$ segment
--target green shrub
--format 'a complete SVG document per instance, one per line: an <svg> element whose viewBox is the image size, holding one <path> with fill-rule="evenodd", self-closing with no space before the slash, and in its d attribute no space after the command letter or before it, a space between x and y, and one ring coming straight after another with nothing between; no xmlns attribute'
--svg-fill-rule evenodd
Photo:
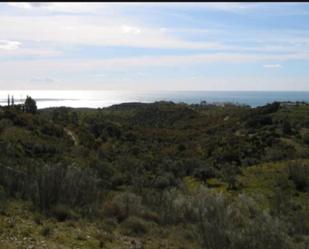
<svg viewBox="0 0 309 249"><path fill-rule="evenodd" d="M292 133L292 128L290 124L291 123L285 120L283 122L282 129L283 133L289 135Z"/></svg>
<svg viewBox="0 0 309 249"><path fill-rule="evenodd" d="M35 213L33 218L34 222L38 225L42 225L43 224L42 219L42 215L38 213Z"/></svg>
<svg viewBox="0 0 309 249"><path fill-rule="evenodd" d="M45 226L41 229L40 234L45 237L49 237L52 233L52 229L51 226L47 225Z"/></svg>
<svg viewBox="0 0 309 249"><path fill-rule="evenodd" d="M6 128L13 126L13 122L9 119L5 118L3 119L1 119L0 122L0 130L1 132Z"/></svg>
<svg viewBox="0 0 309 249"><path fill-rule="evenodd" d="M95 237L99 242L99 247L101 248L105 248L106 243L109 242L111 242L116 239L115 238L113 234L109 232L102 231L98 231L95 235Z"/></svg>
<svg viewBox="0 0 309 249"><path fill-rule="evenodd" d="M104 217L113 218L113 217L117 219L118 221L121 220L125 219L125 215L120 209L120 208L111 201L106 201L103 206L103 208L102 213Z"/></svg>
<svg viewBox="0 0 309 249"><path fill-rule="evenodd" d="M51 207L50 213L52 216L53 217L57 219L58 221L62 222L67 220L76 218L76 217L71 210L67 207L63 205L59 204L52 208Z"/></svg>
<svg viewBox="0 0 309 249"><path fill-rule="evenodd" d="M82 210L84 215L89 215L95 213L95 204L99 199L101 192L99 187L100 181L94 169L75 166L64 163L50 164L41 163L43 164L35 163L31 164L27 164L22 167L16 166L7 167L1 164L0 165L0 182L11 196L16 196L18 195L24 199L31 200L37 208L38 208L42 211L48 211L57 204L61 204L71 208Z"/></svg>
<svg viewBox="0 0 309 249"><path fill-rule="evenodd" d="M157 223L159 223L160 219L159 214L155 212L148 210L145 209L141 214L140 216L147 221L151 221Z"/></svg>
<svg viewBox="0 0 309 249"><path fill-rule="evenodd" d="M205 168L200 168L194 169L193 174L194 177L202 181L206 182L207 179L216 177L216 172L214 168L210 167L203 167Z"/></svg>
<svg viewBox="0 0 309 249"><path fill-rule="evenodd" d="M3 211L5 208L7 200L6 195L4 188L0 185L0 211Z"/></svg>
<svg viewBox="0 0 309 249"><path fill-rule="evenodd" d="M76 235L76 239L82 241L86 241L87 239L86 235L82 232L80 232Z"/></svg>
<svg viewBox="0 0 309 249"><path fill-rule="evenodd" d="M306 132L303 136L303 142L307 145L309 145L309 132Z"/></svg>
<svg viewBox="0 0 309 249"><path fill-rule="evenodd" d="M236 249L249 248L255 249L288 248L288 236L286 230L286 224L284 224L277 219L272 217L267 213L259 210L256 203L252 199L242 195L238 197L234 200L230 200L222 194L212 192L205 187L201 187L190 194L186 194L179 192L170 192L169 205L170 209L169 214L171 215L168 220L170 222L180 222L187 225L190 225L190 229L195 240L198 241L203 249Z"/></svg>
<svg viewBox="0 0 309 249"><path fill-rule="evenodd" d="M123 226L122 227L124 228L123 233L125 233L127 235L139 236L143 235L149 231L149 224L142 219L135 216L132 216L128 218L123 222Z"/></svg>
<svg viewBox="0 0 309 249"><path fill-rule="evenodd" d="M136 215L140 214L143 208L141 202L141 197L133 193L126 192L118 195L114 197L114 198L111 203L106 203L104 209L105 209L104 213L108 216L112 216L116 217L119 221L125 220L128 216L132 215Z"/></svg>
<svg viewBox="0 0 309 249"><path fill-rule="evenodd" d="M154 187L162 190L170 186L170 180L168 176L164 175L165 176L160 176L156 179L154 183Z"/></svg>
<svg viewBox="0 0 309 249"><path fill-rule="evenodd" d="M116 219L114 218L105 218L101 223L100 221L100 226L104 231L111 232L115 229L118 224Z"/></svg>
<svg viewBox="0 0 309 249"><path fill-rule="evenodd" d="M299 191L304 192L308 189L309 185L309 165L307 165L301 162L297 161L293 163L290 163L288 166L288 171L289 179L292 180L295 185L296 189Z"/></svg>
<svg viewBox="0 0 309 249"><path fill-rule="evenodd" d="M197 213L199 217L198 228L199 235L201 236L201 241L204 248L231 248L235 249L242 248L252 248L256 249L273 248L287 248L287 243L286 239L287 235L284 231L285 226L278 220L273 218L268 214L258 210L253 200L243 195L238 198L233 202L227 200L222 196L209 194L203 190L201 193L196 195L196 200L193 205L197 205L198 211Z"/></svg>

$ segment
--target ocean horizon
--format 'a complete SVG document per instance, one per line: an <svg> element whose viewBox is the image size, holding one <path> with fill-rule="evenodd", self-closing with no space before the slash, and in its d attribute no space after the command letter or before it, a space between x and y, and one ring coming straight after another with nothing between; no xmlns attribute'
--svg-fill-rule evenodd
<svg viewBox="0 0 309 249"><path fill-rule="evenodd" d="M73 91L65 90L61 91L57 90L44 91L36 90L23 91L13 90L8 90L6 91L0 91L0 105L7 105L7 101L8 95L14 96L14 102L18 104L23 102L27 95L36 100L38 108L41 109L51 107L58 107L62 106L80 108L102 108L122 103L135 102L149 103L157 101L171 101L177 103L198 104L202 101L206 101L208 103L220 103L227 102L237 104L244 104L253 107L261 106L276 101L302 101L309 102L309 91L225 91L116 91L110 90L90 91Z"/></svg>

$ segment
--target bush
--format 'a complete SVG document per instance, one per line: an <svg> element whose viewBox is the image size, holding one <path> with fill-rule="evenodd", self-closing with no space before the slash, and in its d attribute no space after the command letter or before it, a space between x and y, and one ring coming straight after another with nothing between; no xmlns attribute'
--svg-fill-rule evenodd
<svg viewBox="0 0 309 249"><path fill-rule="evenodd" d="M105 248L106 242L111 242L116 239L115 238L113 234L101 231L98 231L95 236L95 237L99 242L99 247L101 248Z"/></svg>
<svg viewBox="0 0 309 249"><path fill-rule="evenodd" d="M124 228L123 232L127 235L139 236L143 235L148 232L149 229L148 228L149 225L143 219L133 216L128 218L127 218L123 224L123 228Z"/></svg>
<svg viewBox="0 0 309 249"><path fill-rule="evenodd" d="M5 118L3 119L1 119L0 122L0 131L2 131L7 128L13 126L13 122L9 119Z"/></svg>
<svg viewBox="0 0 309 249"><path fill-rule="evenodd" d="M111 232L116 228L118 224L116 219L114 218L106 218L102 221L104 222L100 222L100 228L102 228L102 230L109 232Z"/></svg>
<svg viewBox="0 0 309 249"><path fill-rule="evenodd" d="M251 116L247 121L247 127L250 128L255 128L255 129L263 127L263 126L272 125L272 118L270 116L262 115L254 115L256 116Z"/></svg>
<svg viewBox="0 0 309 249"><path fill-rule="evenodd" d="M236 249L249 248L255 249L288 248L288 236L285 230L286 225L282 223L268 214L257 209L257 204L251 199L243 195L237 197L234 201L227 199L224 195L212 192L203 186L190 194L185 194L178 192L171 192L168 194L174 196L169 199L171 210L169 213L173 215L169 221L180 222L190 226L192 233L196 240L200 242L202 248L207 249Z"/></svg>
<svg viewBox="0 0 309 249"><path fill-rule="evenodd" d="M285 120L283 122L282 129L283 133L289 135L292 133L292 128L289 122Z"/></svg>
<svg viewBox="0 0 309 249"><path fill-rule="evenodd" d="M100 199L102 191L99 188L100 181L95 170L88 168L84 168L62 163L61 164L25 165L23 166L22 170L17 167L6 167L0 164L0 184L3 185L10 195L14 196L19 195L24 199L30 200L42 211L48 211L57 204L61 204L71 208L82 210L84 215L89 215L95 213L97 201Z"/></svg>
<svg viewBox="0 0 309 249"><path fill-rule="evenodd" d="M159 206L157 208L160 214L160 220L161 224L167 225L172 224L178 224L184 222L190 222L190 218L187 214L191 212L193 210L186 211L190 209L187 204L188 199L187 198L179 189L173 188L174 189L167 190L162 193L162 196L157 202L155 205Z"/></svg>
<svg viewBox="0 0 309 249"><path fill-rule="evenodd" d="M6 198L6 194L3 187L0 185L0 211L3 211L5 208L7 199Z"/></svg>
<svg viewBox="0 0 309 249"><path fill-rule="evenodd" d="M216 172L214 168L210 167L207 167L203 168L198 168L193 171L193 176L198 179L205 182L207 181L207 179L216 177Z"/></svg>
<svg viewBox="0 0 309 249"><path fill-rule="evenodd" d="M143 208L141 202L141 197L136 195L133 193L126 192L118 195L114 197L114 198L111 203L106 203L104 210L105 215L108 215L116 217L119 221L125 220L128 216L132 215L136 215L140 214Z"/></svg>
<svg viewBox="0 0 309 249"><path fill-rule="evenodd" d="M40 234L45 237L49 237L52 233L52 229L51 226L47 226L49 225L45 226L41 229Z"/></svg>
<svg viewBox="0 0 309 249"><path fill-rule="evenodd" d="M159 223L160 219L159 215L158 214L158 213L147 210L144 210L141 214L140 216L144 219L148 221L153 221L151 222Z"/></svg>
<svg viewBox="0 0 309 249"><path fill-rule="evenodd" d="M256 110L257 112L263 114L267 114L277 112L280 108L280 102L276 102L276 101L274 102L269 104L263 105L265 106L257 107Z"/></svg>
<svg viewBox="0 0 309 249"><path fill-rule="evenodd" d="M37 213L35 213L33 218L34 222L38 225L42 225L42 223L43 225L42 218L41 214Z"/></svg>
<svg viewBox="0 0 309 249"><path fill-rule="evenodd" d="M54 217L60 222L67 221L65 220L71 219L75 219L77 218L75 214L67 207L63 205L59 204L50 209L50 214Z"/></svg>
<svg viewBox="0 0 309 249"><path fill-rule="evenodd" d="M169 176L167 175L163 175L165 176L159 176L154 182L154 187L162 190L170 186L171 183L170 182Z"/></svg>
<svg viewBox="0 0 309 249"><path fill-rule="evenodd" d="M278 146L268 147L265 148L265 159L268 161L278 161L283 160L288 158L292 159L291 158L295 157L296 152L294 147L290 145L279 144Z"/></svg>
<svg viewBox="0 0 309 249"><path fill-rule="evenodd" d="M307 145L309 145L309 132L306 132L303 136L303 142Z"/></svg>
<svg viewBox="0 0 309 249"><path fill-rule="evenodd" d="M206 227L209 227L202 240L206 248L252 248L257 249L272 248L276 248L280 249L288 247L287 240L287 235L285 231L285 225L281 223L278 219L273 218L268 214L257 209L253 200L245 196L240 196L235 202L223 204L222 200L218 199L214 199L213 205L213 210L219 210L216 212L211 212L206 220ZM205 221L202 222L205 227ZM201 230L203 233L204 229Z"/></svg>
<svg viewBox="0 0 309 249"><path fill-rule="evenodd" d="M307 190L309 186L309 165L307 165L301 162L297 161L288 165L288 171L289 179L293 181L297 190L303 192L307 191Z"/></svg>

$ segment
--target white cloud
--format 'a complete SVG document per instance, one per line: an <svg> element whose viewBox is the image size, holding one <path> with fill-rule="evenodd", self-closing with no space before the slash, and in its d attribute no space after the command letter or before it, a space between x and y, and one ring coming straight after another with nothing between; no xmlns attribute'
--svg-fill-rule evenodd
<svg viewBox="0 0 309 249"><path fill-rule="evenodd" d="M257 4L251 3L239 3L233 2L235 3L229 2L212 2L214 3L209 2L207 3L199 4L200 7L205 7L205 8L222 10L226 11L245 10L254 8L258 6Z"/></svg>
<svg viewBox="0 0 309 249"><path fill-rule="evenodd" d="M14 50L18 49L21 45L21 42L8 40L0 40L0 50Z"/></svg>
<svg viewBox="0 0 309 249"><path fill-rule="evenodd" d="M214 90L219 91L236 90L267 91L265 90L274 91L279 90L290 91L301 91L308 90L309 82L307 77L292 75L294 76L275 76L271 77L263 75L254 75L247 76L239 75L235 76L231 75L227 76L225 75L209 76L205 75L192 80L190 76L179 75L178 77L167 78L159 74L158 77L146 77L139 81L134 77L112 78L107 81L100 81L100 85L96 79L87 79L87 84L85 84L85 79L83 78L55 80L52 84L36 84L25 81L25 78L15 79L9 81L13 84L8 84L8 80L0 79L0 86L2 90L37 90L49 90L41 93L48 96L51 94L50 90L83 90L82 95L87 94L87 90L130 90L134 92L139 91L147 90L151 91L156 90ZM63 95L70 94L70 92L62 93ZM161 84L157 84L159 80ZM55 92L59 96L59 93Z"/></svg>
<svg viewBox="0 0 309 249"><path fill-rule="evenodd" d="M77 16L61 16L57 15L52 18L45 16L34 17L0 16L0 33L13 40L37 41L46 42L50 42L62 44L79 45L119 46L139 47L150 48L169 48L204 49L222 49L226 47L218 42L205 42L189 41L175 37L167 33L159 31L160 29L144 27L128 23L123 25L123 18L111 18L97 17L84 19ZM137 33L139 36L138 40L136 37Z"/></svg>
<svg viewBox="0 0 309 249"><path fill-rule="evenodd" d="M138 72L137 71L136 76L140 77L144 77L148 76L148 74L144 72Z"/></svg>
<svg viewBox="0 0 309 249"><path fill-rule="evenodd" d="M282 52L309 51L308 34L304 34L303 31L296 33L277 31L278 32L269 31L262 33L259 31L246 31L244 36L238 33L233 33L225 27L224 29L182 28L171 29L166 27L151 28L146 26L143 22L121 15L106 10L105 12L97 12L101 15L73 15L57 14L52 17L43 15L23 16L18 16L4 15L0 16L0 32L7 40L30 41L37 41L67 45L127 46L129 47L160 48L202 49L228 51L243 51ZM65 9L83 9L84 7L95 10L102 8L107 8L114 5L113 3L104 4L98 3L55 3L8 3L8 4L25 8L31 8L40 9L44 8ZM253 8L255 5L251 3L201 3L204 7L215 8L231 9ZM248 42L255 44L250 47L235 45L228 45L224 43L226 37L230 38L235 36L234 44L241 42ZM193 41L181 37L193 37L192 33L198 35L210 33L210 34L205 40ZM187 3L180 3L182 4L191 6L193 4ZM288 44L288 40L290 43L300 41L296 44ZM284 44L278 46L278 42L283 42ZM172 5L176 8L177 4ZM248 32L253 35L248 35Z"/></svg>
<svg viewBox="0 0 309 249"><path fill-rule="evenodd" d="M206 49L208 50L262 52L296 52L309 51L309 41L307 33L287 31L278 33L273 31L265 32L244 36L238 35L234 39L234 44L241 42L248 42L252 44L251 46L229 45L223 43L223 38L235 36L226 29L215 30L207 29L170 29L165 27L151 28L135 22L121 16L116 16L95 15L91 16L65 15L54 15L52 19L48 16L29 16L25 17L17 16L2 15L0 18L0 34L8 40L15 41L40 41L43 43L55 43L58 45L87 45L108 46L121 46L151 48ZM185 37L192 37L192 32L197 35L210 33L212 37L204 40L193 41L181 38L180 33ZM15 48L21 44L15 43ZM213 38L214 31L216 34ZM260 37L257 41L257 36Z"/></svg>
<svg viewBox="0 0 309 249"><path fill-rule="evenodd" d="M141 33L141 29L137 27L127 26L128 25L123 25L121 26L123 33L139 34Z"/></svg>
<svg viewBox="0 0 309 249"><path fill-rule="evenodd" d="M45 57L54 57L62 55L63 53L64 52L60 51L49 49L31 48L23 48L12 50L14 49L8 50L1 50L1 44L0 46L0 56L12 56L16 57L21 56L26 56Z"/></svg>
<svg viewBox="0 0 309 249"><path fill-rule="evenodd" d="M217 62L239 63L256 62L278 61L297 60L309 60L309 53L277 55L259 54L224 53L215 53L210 54L183 55L175 56L151 56L129 57L121 58L99 59L60 59L46 60L10 61L0 62L0 70L3 77L10 77L12 72L17 71L24 75L29 75L57 73L71 75L77 73L79 74L93 72L93 70L103 71L136 70L141 70L148 67L166 67L164 68L172 67L191 66Z"/></svg>
<svg viewBox="0 0 309 249"><path fill-rule="evenodd" d="M107 75L103 73L100 73L92 75L95 77L102 78L100 77L104 77Z"/></svg>
<svg viewBox="0 0 309 249"><path fill-rule="evenodd" d="M63 2L56 2L52 3L40 2L10 2L6 4L15 7L30 10L38 10L40 11L45 10L51 12L64 12L75 13L79 13L92 12L90 13L98 12L107 6L106 5L105 3L81 3L75 2L77 3Z"/></svg>
<svg viewBox="0 0 309 249"><path fill-rule="evenodd" d="M22 2L8 2L10 3L6 3L10 6L26 9L31 9L32 7L32 3Z"/></svg>
<svg viewBox="0 0 309 249"><path fill-rule="evenodd" d="M51 78L47 77L33 77L30 81L34 83L51 83L55 82L55 80Z"/></svg>
<svg viewBox="0 0 309 249"><path fill-rule="evenodd" d="M270 16L268 15L275 16L302 15L308 15L309 11L302 7L302 3L296 2L272 3L245 2L185 2L177 3L167 2L163 3L157 2L159 3L138 3L143 6L161 7L172 8L175 10L209 10L216 11L229 12L239 14L246 14L255 11L261 11L263 15ZM125 6L125 2L121 4ZM127 5L131 5L134 3L130 3Z"/></svg>
<svg viewBox="0 0 309 249"><path fill-rule="evenodd" d="M262 66L265 68L272 68L270 69L277 68L281 68L282 67L281 64L266 64Z"/></svg>
<svg viewBox="0 0 309 249"><path fill-rule="evenodd" d="M122 77L136 76L133 86L139 77L141 82L153 80L153 84L157 84L157 77L165 77L164 71L155 70L158 74L144 75L145 68L163 68L174 69L175 74L165 81L178 81L177 76L190 73L185 69L191 70L196 65L204 65L217 62L240 63L258 62L261 67L277 69L282 67L280 63L291 60L309 60L309 33L301 26L294 30L287 30L291 25L282 26L270 25L257 27L253 22L243 25L240 20L254 9L252 18L256 18L256 14L262 13L258 18L262 20L265 15L274 15L275 3L271 8L268 4L252 3L39 3L25 2L23 3L5 3L12 7L6 7L7 12L0 15L0 68L2 81L18 84L14 80L32 79L33 82L49 82L47 75L55 75L58 81L64 79L71 82L71 88L75 84L74 80L82 82L87 89L88 84L84 84L88 79L99 82L105 82L104 77L109 79L115 77L117 82ZM163 54L179 54L171 56L148 56L155 51L145 50L139 50L144 56L99 59L106 46L140 47L145 48L166 48L171 50L163 50L157 51ZM226 20L212 19L211 16L204 19L196 18L194 10L201 10L209 13L209 10L239 13L239 21L230 23ZM222 74L222 88L226 87L230 81L228 76ZM193 72L192 77L195 82L204 80L202 76L196 76ZM281 6L275 14L280 16L289 6L283 8ZM183 51L184 56L173 48L182 49L195 49L195 51ZM119 75L114 73L108 74L111 70L124 71ZM93 57L93 53L99 46L102 50ZM8 60L12 56L23 56L20 61L15 58ZM123 49L116 54L127 53L128 49ZM184 79L183 86L187 86L188 79ZM91 53L87 53L88 46L96 46L90 48ZM50 57L57 57L52 59L32 57ZM38 87L45 84L32 84ZM68 52L64 58L60 56ZM43 77L33 77L39 74ZM186 70L177 70L181 67ZM214 74L219 73L214 69ZM216 79L216 84L221 83Z"/></svg>

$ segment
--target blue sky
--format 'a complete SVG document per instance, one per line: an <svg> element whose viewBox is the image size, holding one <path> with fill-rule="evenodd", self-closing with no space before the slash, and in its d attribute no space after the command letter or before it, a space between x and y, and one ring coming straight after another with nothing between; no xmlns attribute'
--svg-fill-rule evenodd
<svg viewBox="0 0 309 249"><path fill-rule="evenodd" d="M303 3L86 3L0 3L0 87L4 90L169 90L254 90L309 91L309 3Z"/></svg>

